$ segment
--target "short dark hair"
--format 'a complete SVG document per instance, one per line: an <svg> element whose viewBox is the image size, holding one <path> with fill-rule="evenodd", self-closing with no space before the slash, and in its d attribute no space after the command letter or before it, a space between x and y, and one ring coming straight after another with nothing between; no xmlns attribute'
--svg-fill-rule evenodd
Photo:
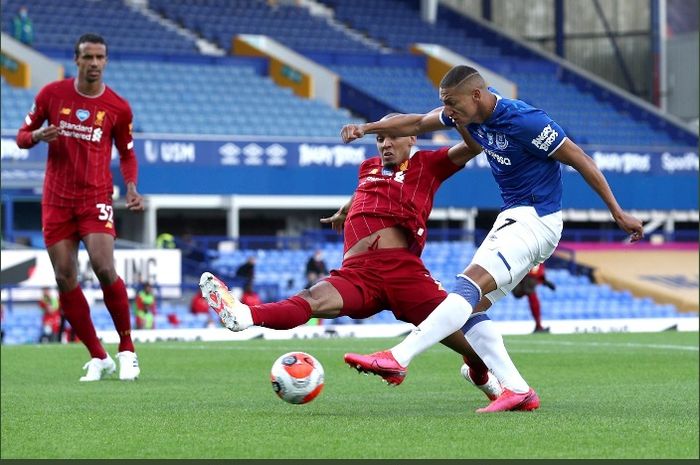
<svg viewBox="0 0 700 465"><path fill-rule="evenodd" d="M94 33L86 33L81 35L75 44L74 50L74 54L77 59L80 54L79 46L83 43L92 43L101 44L105 45L105 50L107 50L107 44L105 40L101 35Z"/></svg>
<svg viewBox="0 0 700 465"><path fill-rule="evenodd" d="M474 75L479 75L479 72L474 68L469 66L463 65L456 65L445 74L440 83L440 88L444 88L446 89L454 87L462 83L467 78Z"/></svg>

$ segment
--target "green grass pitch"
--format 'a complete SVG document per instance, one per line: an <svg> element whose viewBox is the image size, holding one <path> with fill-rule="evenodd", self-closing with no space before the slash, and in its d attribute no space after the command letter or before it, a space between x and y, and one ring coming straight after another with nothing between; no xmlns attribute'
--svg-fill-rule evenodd
<svg viewBox="0 0 700 465"><path fill-rule="evenodd" d="M481 392L468 385L459 375L460 358L441 346L432 348L412 363L408 376L400 387L387 387L375 376L366 377L343 365L344 352L370 352L394 345L399 339L307 339L204 343L161 342L139 345L142 378L135 382L122 382L115 378L93 383L78 383L87 354L81 345L3 346L1 350L1 458L512 458L699 458L698 417L699 410L698 333L667 332L650 334L595 334L506 336L506 343L517 366L541 397L542 407L534 412L510 412L486 415L473 412L488 402ZM289 405L275 397L269 381L269 367L280 354L292 350L308 351L319 359L326 371L326 385L319 397L308 405Z"/></svg>

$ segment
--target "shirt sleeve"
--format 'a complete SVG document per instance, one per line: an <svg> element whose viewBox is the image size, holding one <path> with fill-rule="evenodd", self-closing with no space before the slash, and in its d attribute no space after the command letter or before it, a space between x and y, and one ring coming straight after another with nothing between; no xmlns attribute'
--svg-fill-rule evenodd
<svg viewBox="0 0 700 465"><path fill-rule="evenodd" d="M514 125L512 135L530 153L543 158L549 157L560 147L567 137L563 129L543 111L539 109L532 108L519 114L513 121Z"/></svg>
<svg viewBox="0 0 700 465"><path fill-rule="evenodd" d="M19 129L16 140L18 147L25 149L35 146L39 141L32 140L32 131L39 129L48 118L48 104L49 100L47 93L44 87L37 95L33 104L25 118L22 127Z"/></svg>
<svg viewBox="0 0 700 465"><path fill-rule="evenodd" d="M431 171L441 182L448 178L455 173L464 167L464 165L460 166L453 163L448 154L450 147L443 147L434 151L426 151L424 156L428 157L428 163Z"/></svg>
<svg viewBox="0 0 700 465"><path fill-rule="evenodd" d="M363 161L360 165L358 171L358 182L356 188L359 187L361 180L370 173L371 170L372 158L368 158Z"/></svg>
<svg viewBox="0 0 700 465"><path fill-rule="evenodd" d="M457 127L453 119L444 114L444 107L443 109L440 113L439 117L442 124L447 127Z"/></svg>
<svg viewBox="0 0 700 465"><path fill-rule="evenodd" d="M138 165L135 153L132 133L133 127L133 114L128 104L126 108L121 114L113 130L115 144L120 156L120 170L124 180L127 184L131 182L136 183L138 175Z"/></svg>

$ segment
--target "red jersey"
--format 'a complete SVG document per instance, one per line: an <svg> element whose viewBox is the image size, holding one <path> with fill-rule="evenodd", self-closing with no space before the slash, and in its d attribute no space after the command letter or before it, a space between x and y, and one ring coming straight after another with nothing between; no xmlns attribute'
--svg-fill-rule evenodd
<svg viewBox="0 0 700 465"><path fill-rule="evenodd" d="M412 157L393 169L382 167L381 157L369 158L360 165L358 186L344 225L344 251L346 252L361 239L381 229L394 226L403 227L409 234L409 249L420 257L427 238L427 220L432 209L435 194L442 182L463 167L455 164L448 157L449 146L435 151L418 151Z"/></svg>
<svg viewBox="0 0 700 465"><path fill-rule="evenodd" d="M20 148L30 148L39 142L32 142L31 133L42 126L45 121L59 128L58 138L48 144L48 155L42 200L43 204L64 207L75 207L112 202L113 183L110 167L113 141L120 155L120 169L126 183L137 181L137 163L132 141L132 113L128 102L106 86L101 94L93 97L77 92L75 78L50 83L41 89L17 136L17 143Z"/></svg>

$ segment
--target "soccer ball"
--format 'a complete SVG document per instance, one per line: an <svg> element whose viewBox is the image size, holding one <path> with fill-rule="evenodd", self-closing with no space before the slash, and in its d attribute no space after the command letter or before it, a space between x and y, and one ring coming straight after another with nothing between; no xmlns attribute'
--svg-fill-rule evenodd
<svg viewBox="0 0 700 465"><path fill-rule="evenodd" d="M297 351L287 353L279 357L274 363L271 370L271 383L276 394L286 402L294 404L305 404L317 397L324 385L324 370L321 364L312 356L306 353Z"/></svg>

